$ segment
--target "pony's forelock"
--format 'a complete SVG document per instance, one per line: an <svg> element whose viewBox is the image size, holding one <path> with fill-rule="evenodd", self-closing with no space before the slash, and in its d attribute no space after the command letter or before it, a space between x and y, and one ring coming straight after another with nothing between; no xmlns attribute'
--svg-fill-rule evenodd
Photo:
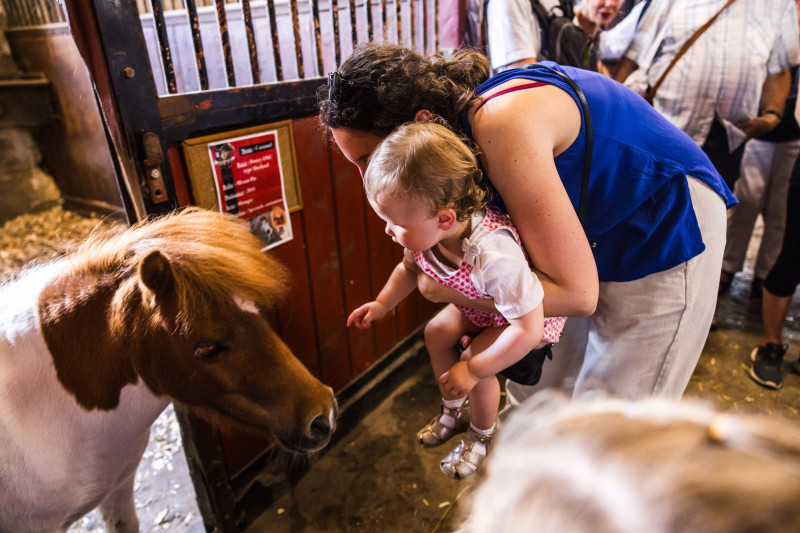
<svg viewBox="0 0 800 533"><path fill-rule="evenodd" d="M75 268L94 272L103 271L114 271L121 277L129 277L141 259L152 250L157 250L169 261L175 281L174 287L181 311L190 313L193 306L231 300L234 295L265 307L274 306L285 297L289 286L289 273L280 263L262 251L262 242L253 235L242 221L233 216L191 208L159 218L142 222L123 232L111 235L98 233L92 236L71 253L70 258Z"/></svg>

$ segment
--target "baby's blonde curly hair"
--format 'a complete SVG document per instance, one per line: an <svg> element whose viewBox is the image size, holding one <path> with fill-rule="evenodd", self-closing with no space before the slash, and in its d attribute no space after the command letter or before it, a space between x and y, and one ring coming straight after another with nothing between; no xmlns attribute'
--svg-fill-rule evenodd
<svg viewBox="0 0 800 533"><path fill-rule="evenodd" d="M433 216L440 208L453 207L459 221L465 220L486 205L486 192L479 186L482 174L476 157L471 148L447 126L434 122L412 122L399 126L376 148L371 157L364 178L365 193L370 201L380 201L392 196L411 196L419 200Z"/></svg>

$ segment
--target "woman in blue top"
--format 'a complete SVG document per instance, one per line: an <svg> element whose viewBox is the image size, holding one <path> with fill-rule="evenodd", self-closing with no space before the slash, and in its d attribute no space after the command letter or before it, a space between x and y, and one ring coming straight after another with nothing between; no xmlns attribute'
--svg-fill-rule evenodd
<svg viewBox="0 0 800 533"><path fill-rule="evenodd" d="M398 125L439 115L475 140L485 174L517 228L544 290L545 316L586 317L568 321L551 363L546 363L539 386L569 387L577 398L597 391L627 398L658 396L680 398L702 350L713 316L726 229L726 207L736 202L711 163L691 139L659 115L642 98L612 80L593 72L547 64L575 81L588 102L593 136L591 171L582 226L577 213L583 171L587 121L575 92L557 73L540 68L516 69L489 78L489 66L483 54L463 49L449 60L439 56L426 57L397 45L372 43L358 46L318 93L321 120L346 158L355 164L363 175L374 147ZM417 280L422 294L434 301L492 308L491 301L469 301L423 277ZM532 391L509 382L508 394L517 400Z"/></svg>

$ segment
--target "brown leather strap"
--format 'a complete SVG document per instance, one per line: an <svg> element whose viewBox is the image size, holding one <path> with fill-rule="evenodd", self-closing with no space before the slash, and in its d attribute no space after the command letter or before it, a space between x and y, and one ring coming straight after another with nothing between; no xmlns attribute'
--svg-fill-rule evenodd
<svg viewBox="0 0 800 533"><path fill-rule="evenodd" d="M652 103L655 95L657 91L669 72L677 62L705 31L709 28L722 12L737 0L728 0L721 9L716 12L704 25L697 29L690 39L680 49L653 86L648 89L645 97L647 101Z"/></svg>

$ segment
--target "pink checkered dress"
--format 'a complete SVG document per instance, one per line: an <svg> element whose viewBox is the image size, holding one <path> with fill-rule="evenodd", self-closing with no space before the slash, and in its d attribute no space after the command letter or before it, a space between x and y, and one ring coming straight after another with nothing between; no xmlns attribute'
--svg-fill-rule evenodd
<svg viewBox="0 0 800 533"><path fill-rule="evenodd" d="M521 247L521 240L508 215L499 212L493 209L486 209L486 215L478 227L474 228L472 234L469 239L465 239L463 247L464 255L459 270L449 276L444 277L433 267L426 260L422 252L411 252L416 264L426 273L441 284L453 288L470 299L477 299L490 298L490 295L482 293L476 286L471 275L476 259L480 253L480 240L489 233L502 229L506 229L511 232L517 242ZM457 306L464 316L478 327L499 327L507 325L508 321L500 313L492 313L461 306ZM544 331L543 340L552 343L558 342L567 317L549 317L544 319Z"/></svg>

